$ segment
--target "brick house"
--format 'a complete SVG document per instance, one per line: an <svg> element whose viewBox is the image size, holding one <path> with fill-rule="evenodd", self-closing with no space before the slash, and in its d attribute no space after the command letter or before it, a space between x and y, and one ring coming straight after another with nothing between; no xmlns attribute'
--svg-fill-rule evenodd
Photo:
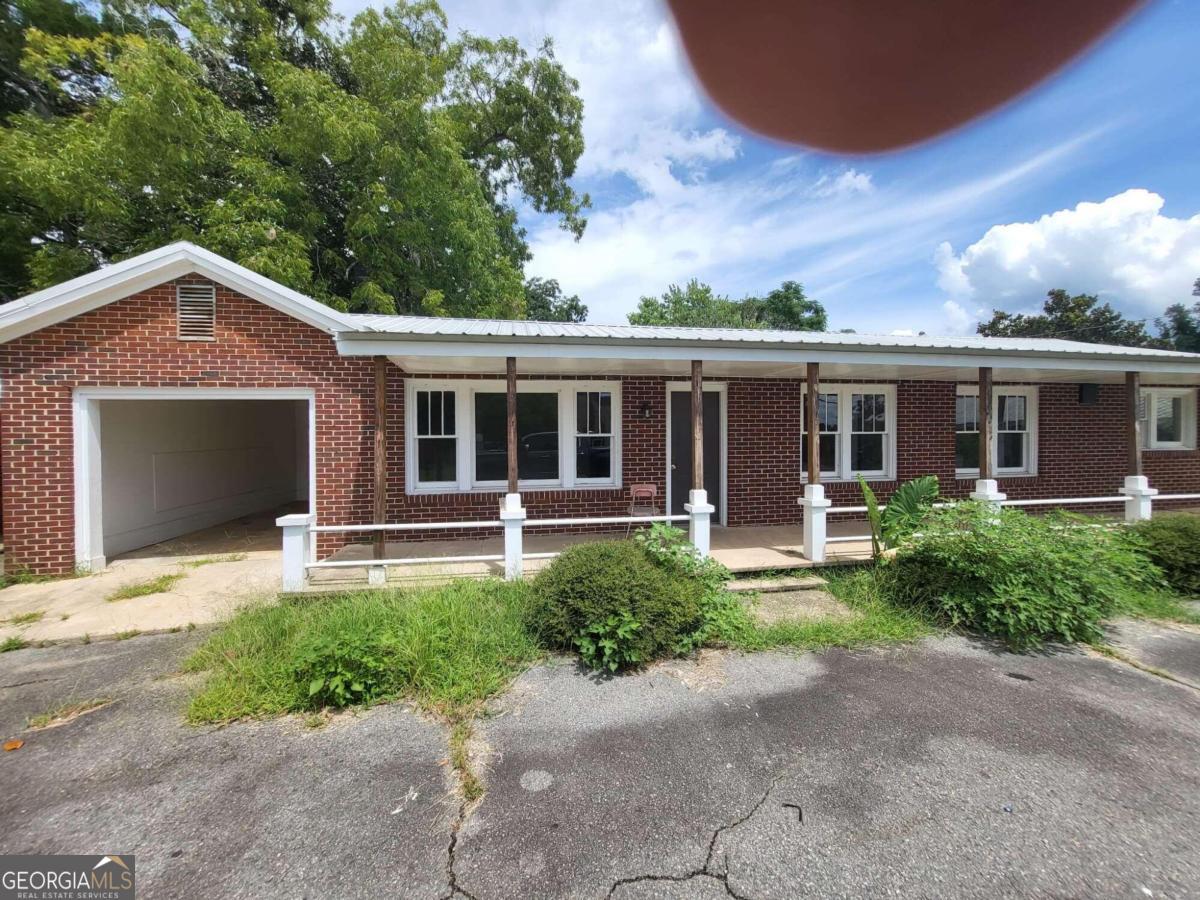
<svg viewBox="0 0 1200 900"><path fill-rule="evenodd" d="M1141 475L1164 494L1200 493L1197 407L1200 355L1053 340L910 337L434 319L341 313L193 245L177 242L0 307L0 411L4 546L7 564L46 574L101 567L119 553L262 510L304 507L321 526L360 526L375 522L437 525L495 519L498 503L511 492L529 516L568 520L629 515L631 485L651 485L665 513L680 514L689 500L712 504L715 527L798 525L805 515L804 495L822 486L835 505L859 503L858 473L885 496L898 482L932 472L949 497L990 490L1017 500L1113 496L1129 475ZM323 532L314 553L324 556L353 538L353 532ZM412 539L459 534L452 529L404 531Z"/></svg>

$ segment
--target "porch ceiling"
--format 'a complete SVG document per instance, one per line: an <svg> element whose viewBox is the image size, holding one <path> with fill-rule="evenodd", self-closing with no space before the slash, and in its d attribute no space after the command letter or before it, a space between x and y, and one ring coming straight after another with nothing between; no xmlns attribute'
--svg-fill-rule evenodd
<svg viewBox="0 0 1200 900"><path fill-rule="evenodd" d="M520 375L571 375L584 376L607 375L643 375L688 378L690 361L677 359L583 358L575 356L547 357L522 357L519 346L513 346ZM973 382L978 379L978 366L915 365L911 364L821 361L820 370L823 379L876 381L917 380ZM505 373L505 357L422 355L393 355L388 358L405 372L418 375L473 374L499 376ZM995 380L1005 382L1124 383L1124 369L1102 371L1085 367L1086 363L1073 368L1051 368L1032 366L995 366ZM704 375L712 379L743 377L804 379L806 361L795 362L704 359ZM1177 384L1200 384L1200 372L1147 372L1143 370L1146 383ZM981 359L977 365L989 365L989 361Z"/></svg>

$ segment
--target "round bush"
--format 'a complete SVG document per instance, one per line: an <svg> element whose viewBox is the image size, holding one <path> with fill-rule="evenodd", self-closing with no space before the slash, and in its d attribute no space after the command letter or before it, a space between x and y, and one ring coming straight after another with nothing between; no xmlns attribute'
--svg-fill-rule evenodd
<svg viewBox="0 0 1200 900"><path fill-rule="evenodd" d="M1166 580L1178 592L1191 595L1200 594L1200 515L1182 513L1159 516L1136 525L1132 530L1140 540L1143 552L1162 570Z"/></svg>
<svg viewBox="0 0 1200 900"><path fill-rule="evenodd" d="M567 549L536 577L530 609L532 626L544 641L553 647L579 649L589 665L615 670L675 653L683 637L700 627L702 584L655 565L633 541L624 540L580 544Z"/></svg>
<svg viewBox="0 0 1200 900"><path fill-rule="evenodd" d="M1089 641L1101 637L1101 622L1113 613L1130 591L1153 590L1161 577L1155 566L1119 532L1086 517L1055 513L1040 518L1011 508L999 512L966 503L933 512L922 525L920 538L902 548L884 572L888 593L896 600L926 607L951 624L998 636L1015 649L1035 647L1047 641Z"/></svg>

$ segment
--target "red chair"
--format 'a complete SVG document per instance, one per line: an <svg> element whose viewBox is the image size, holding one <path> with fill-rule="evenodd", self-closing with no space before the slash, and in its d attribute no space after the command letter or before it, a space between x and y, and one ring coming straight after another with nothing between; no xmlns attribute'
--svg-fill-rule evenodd
<svg viewBox="0 0 1200 900"><path fill-rule="evenodd" d="M630 500L629 515L632 517L661 515L662 513L657 501L657 484L632 484L630 488ZM627 523L627 536L630 532L634 523Z"/></svg>

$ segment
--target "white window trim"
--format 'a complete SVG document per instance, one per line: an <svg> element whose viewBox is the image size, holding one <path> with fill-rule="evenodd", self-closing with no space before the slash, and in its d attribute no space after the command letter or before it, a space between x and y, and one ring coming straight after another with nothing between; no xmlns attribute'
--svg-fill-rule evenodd
<svg viewBox="0 0 1200 900"><path fill-rule="evenodd" d="M992 469L994 475L1008 477L1035 477L1038 472L1038 387L1030 385L993 385L991 403L993 432L989 441ZM998 398L1001 394L1011 396L1024 396L1026 400L1026 466L1019 468L1001 468L997 466L998 439L997 430ZM978 466L969 468L955 468L956 478L966 479L979 477ZM959 384L957 388L956 396L978 396L978 385Z"/></svg>
<svg viewBox="0 0 1200 900"><path fill-rule="evenodd" d="M405 473L407 494L492 493L506 490L506 481L475 481L474 476L474 394L479 393L505 393L505 380L443 379L405 379ZM517 393L545 393L557 395L559 416L559 478L554 480L520 480L519 490L614 488L622 487L622 384L618 381L517 380ZM456 395L456 482L421 483L417 479L416 440L416 391L449 391ZM576 391L605 391L612 395L612 475L610 479L576 478Z"/></svg>
<svg viewBox="0 0 1200 900"><path fill-rule="evenodd" d="M859 473L868 481L892 481L896 476L897 438L897 393L895 384L818 384L818 394L838 394L838 431L821 433L837 435L837 470L833 473L821 472L821 481L836 482L855 481ZM886 431L882 433L884 437L884 466L882 470L856 472L850 468L852 427L851 398L852 394L883 394L886 398ZM801 422L801 441L806 439L805 421ZM801 473L801 481L807 482L807 471Z"/></svg>
<svg viewBox="0 0 1200 900"><path fill-rule="evenodd" d="M1143 445L1144 450L1196 450L1196 439L1197 391L1193 388L1143 388L1141 395L1145 413L1139 425L1142 429ZM1157 440L1156 413L1158 398L1183 398L1181 430L1182 440L1175 442L1161 441Z"/></svg>

